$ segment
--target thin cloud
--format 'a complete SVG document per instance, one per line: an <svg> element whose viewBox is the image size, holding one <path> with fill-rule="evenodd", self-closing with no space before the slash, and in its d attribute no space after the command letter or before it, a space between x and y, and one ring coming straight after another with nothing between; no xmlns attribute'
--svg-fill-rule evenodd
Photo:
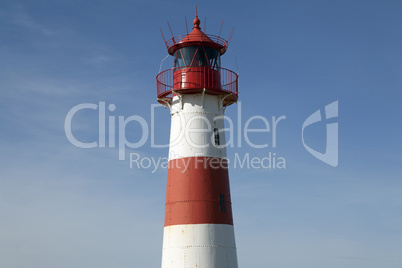
<svg viewBox="0 0 402 268"><path fill-rule="evenodd" d="M16 7L10 12L2 12L0 13L0 17L7 23L16 25L22 28L36 32L48 36L53 35L57 32L53 30L52 30L38 22L38 21L28 14L21 5L20 5Z"/></svg>

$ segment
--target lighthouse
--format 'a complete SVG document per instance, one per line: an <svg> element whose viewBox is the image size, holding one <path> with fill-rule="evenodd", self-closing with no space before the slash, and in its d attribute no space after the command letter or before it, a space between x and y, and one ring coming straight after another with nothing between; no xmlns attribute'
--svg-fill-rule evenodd
<svg viewBox="0 0 402 268"><path fill-rule="evenodd" d="M196 13L191 32L167 40L163 38L169 54L174 57L174 67L158 74L156 78L157 84L157 101L170 109L171 123L164 226L162 258L162 268L238 268L233 221L224 125L224 111L228 106L237 102L238 96L238 75L232 71L221 67L221 57L226 51L232 35L227 40L215 35L208 35L201 31L200 22Z"/></svg>

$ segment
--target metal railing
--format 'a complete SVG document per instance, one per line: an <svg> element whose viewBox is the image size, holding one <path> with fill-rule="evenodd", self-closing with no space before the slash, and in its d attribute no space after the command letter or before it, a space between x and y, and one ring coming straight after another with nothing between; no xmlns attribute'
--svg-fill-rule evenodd
<svg viewBox="0 0 402 268"><path fill-rule="evenodd" d="M212 68L208 66L203 66L201 67L177 67L165 70L158 74L156 78L157 84L157 98L172 98L172 90L182 91L198 89L204 89L211 90L217 93L231 93L238 94L238 75L232 71L224 68ZM186 75L190 74L194 79L190 81L184 79L183 82L180 78L174 78L174 75L181 75L182 73ZM183 72L179 72L182 68ZM217 76L214 72L218 72Z"/></svg>
<svg viewBox="0 0 402 268"><path fill-rule="evenodd" d="M224 46L222 47L226 47L228 43L228 41L219 36L214 35L210 34L202 34L198 35L196 34L192 36L194 37L198 37L197 36L203 37L206 35L209 39L218 44ZM167 47L171 47L171 46L181 42L184 38L188 36L189 35L186 34L182 35L176 36L166 41L166 45ZM204 41L208 41L210 40L206 40Z"/></svg>

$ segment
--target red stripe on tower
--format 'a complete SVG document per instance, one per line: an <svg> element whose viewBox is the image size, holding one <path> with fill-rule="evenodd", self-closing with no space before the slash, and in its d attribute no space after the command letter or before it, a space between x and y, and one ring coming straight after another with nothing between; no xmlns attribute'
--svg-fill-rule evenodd
<svg viewBox="0 0 402 268"><path fill-rule="evenodd" d="M190 157L188 158L174 159L169 162L168 173L166 203L165 222L165 226L181 224L226 224L233 225L228 172L226 160L221 158L201 157Z"/></svg>

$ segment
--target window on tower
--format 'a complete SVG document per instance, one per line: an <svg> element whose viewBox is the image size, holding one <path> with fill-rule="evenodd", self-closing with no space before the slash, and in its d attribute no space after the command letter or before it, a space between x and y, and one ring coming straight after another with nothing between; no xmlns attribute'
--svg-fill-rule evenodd
<svg viewBox="0 0 402 268"><path fill-rule="evenodd" d="M224 195L223 194L219 194L219 202L220 212L226 212L225 205Z"/></svg>
<svg viewBox="0 0 402 268"><path fill-rule="evenodd" d="M214 141L216 146L219 146L220 144L220 140L219 131L216 127L214 130Z"/></svg>

